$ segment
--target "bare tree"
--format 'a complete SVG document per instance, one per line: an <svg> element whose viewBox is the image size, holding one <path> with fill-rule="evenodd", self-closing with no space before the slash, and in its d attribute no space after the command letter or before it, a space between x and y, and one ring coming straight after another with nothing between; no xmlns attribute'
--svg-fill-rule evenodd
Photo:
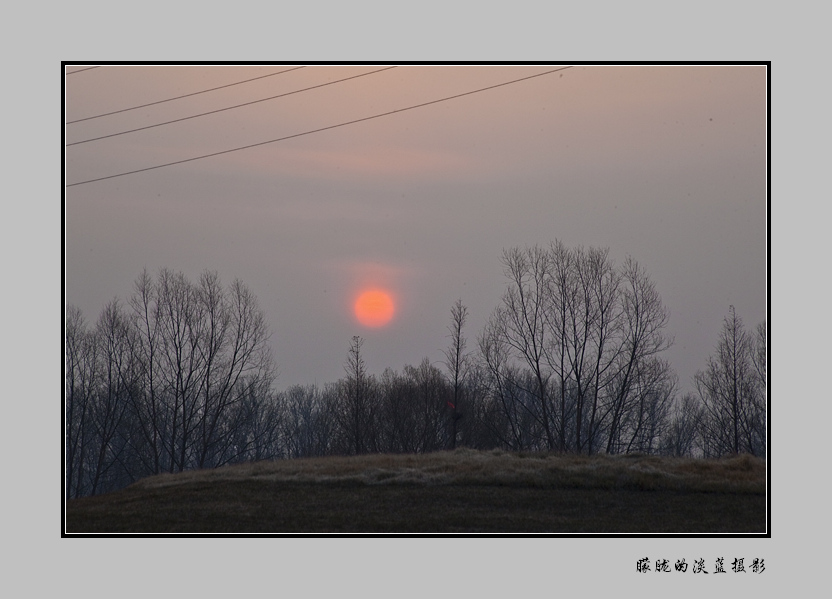
<svg viewBox="0 0 832 599"><path fill-rule="evenodd" d="M216 273L203 273L197 295L204 321L204 335L200 348L204 365L200 386L200 395L197 405L199 427L196 443L196 466L200 468L212 465L213 456L223 452L225 439L221 432L221 424L231 408L246 398L268 395L274 375L270 351L267 345L268 335L264 317L255 298L248 288L239 281L234 281L225 292Z"/></svg>
<svg viewBox="0 0 832 599"><path fill-rule="evenodd" d="M614 358L611 362L610 376L607 380L608 395L606 413L609 417L606 451L611 454L619 450L623 432L623 420L634 411L642 417L645 413L644 398L650 395L650 401L669 401L675 390L675 377L668 362L657 357L670 346L673 342L662 333L669 319L669 314L651 280L640 266L629 257L623 266L621 286L621 313L617 333L621 342L616 346ZM641 426L641 419L636 426Z"/></svg>
<svg viewBox="0 0 832 599"><path fill-rule="evenodd" d="M347 376L340 386L340 404L337 416L344 439L346 452L352 454L364 454L374 450L376 443L373 400L375 381L367 373L361 350L364 340L358 336L353 336L350 346L347 361L344 367Z"/></svg>
<svg viewBox="0 0 832 599"><path fill-rule="evenodd" d="M754 341L753 361L756 375L756 387L757 391L754 395L754 405L752 411L754 423L750 429L758 432L761 444L765 446L767 438L767 391L768 387L767 350L767 325L765 321L758 324ZM766 450L763 446L760 451L760 455L764 455Z"/></svg>
<svg viewBox="0 0 832 599"><path fill-rule="evenodd" d="M96 326L96 337L99 347L98 355L101 361L100 372L101 379L91 415L95 445L91 474L92 479L90 493L95 494L111 487L104 481L113 476L126 445L118 435L128 415L129 395L135 393L138 376L135 361L135 340L130 323L117 300L113 300L104 309Z"/></svg>
<svg viewBox="0 0 832 599"><path fill-rule="evenodd" d="M140 422L139 429L149 453L148 461L154 472L181 470L192 467L210 467L226 459L232 442L227 421L240 415L232 408L251 397L254 391L262 395L274 379L274 369L267 343L268 335L264 317L251 291L238 280L225 288L215 272L204 272L195 286L181 274L162 269L155 283L145 271L136 282L131 304L137 337L143 382L143 393L133 404Z"/></svg>
<svg viewBox="0 0 832 599"><path fill-rule="evenodd" d="M760 385L760 374L764 369L758 369L755 363L760 361L759 354L765 352L758 347L756 351L753 343L732 305L729 310L729 316L725 318L715 354L709 357L706 369L697 373L694 378L697 391L705 409L703 424L704 450L706 455L716 456L726 453L746 452L755 455L765 455L765 416L764 385Z"/></svg>
<svg viewBox="0 0 832 599"><path fill-rule="evenodd" d="M620 289L621 276L615 269L608 256L608 250L579 248L573 252L572 262L577 289L571 301L567 303L570 328L567 338L567 349L570 379L575 397L575 451L591 453L597 450L601 425L599 411L603 398L606 394L623 346L622 323L623 304Z"/></svg>
<svg viewBox="0 0 832 599"><path fill-rule="evenodd" d="M509 286L503 298L504 309L498 313L502 339L523 361L534 377L534 389L527 389L536 399L539 404L542 424L548 448L553 449L555 445L549 418L549 381L551 373L546 366L546 347L550 345L546 320L549 301L548 286L550 275L550 256L547 251L536 246L523 250L515 248L503 252L504 272L509 281Z"/></svg>
<svg viewBox="0 0 832 599"><path fill-rule="evenodd" d="M463 334L463 330L467 316L467 309L459 298L451 309L451 323L448 328L451 340L449 347L444 350L446 359L445 364L448 370L450 383L453 390L453 398L450 403L451 413L451 449L456 448L459 421L463 418L462 404L465 385L468 373L468 356L466 352L467 341Z"/></svg>
<svg viewBox="0 0 832 599"><path fill-rule="evenodd" d="M698 440L701 420L704 416L704 409L697 397L691 394L685 394L680 401L675 402L671 409L670 420L667 428L661 440L661 454L679 457L693 457L699 453Z"/></svg>
<svg viewBox="0 0 832 599"><path fill-rule="evenodd" d="M415 408L416 440L416 452L423 453L447 448L447 432L445 416L450 395L450 390L441 371L430 363L429 358L424 358L417 368L407 364L404 369L405 377L411 382L410 387L414 392L410 399L411 405Z"/></svg>
<svg viewBox="0 0 832 599"><path fill-rule="evenodd" d="M509 286L500 307L495 311L480 342L480 354L488 368L501 402L516 413L505 412L514 427L514 442L520 441L519 412L536 418L547 449L581 453L614 452L648 443L643 435L651 435L650 448L655 442L668 399L675 391L670 365L656 358L672 343L662 333L669 316L648 276L634 260L628 258L620 269L613 264L608 250L595 248L570 250L557 241L548 248L511 249L502 255ZM535 398L535 407L525 401L526 396Z"/></svg>
<svg viewBox="0 0 832 599"><path fill-rule="evenodd" d="M157 283L157 301L160 332L160 348L162 381L167 414L170 421L170 432L167 448L169 471L181 471L188 467L192 455L189 450L193 449L193 438L198 426L198 404L200 397L200 387L204 379L206 363L206 354L204 350L205 320L197 296L197 291L182 273L175 273L165 269L160 272Z"/></svg>
<svg viewBox="0 0 832 599"><path fill-rule="evenodd" d="M282 434L288 458L301 458L322 455L318 440L318 420L321 409L321 399L319 389L313 385L307 386L293 385L281 394L285 413L285 417L282 421Z"/></svg>
<svg viewBox="0 0 832 599"><path fill-rule="evenodd" d="M81 311L75 307L68 307L66 316L65 351L66 360L65 371L66 482L66 497L79 497L87 494L85 483L86 469L91 443L91 415L99 383L98 354L98 345L94 333L87 330Z"/></svg>
<svg viewBox="0 0 832 599"><path fill-rule="evenodd" d="M222 440L213 451L211 465L215 467L242 461L256 461L286 457L285 440L280 434L285 416L285 406L280 397L271 390L271 382L267 379L259 379L255 381L248 381L239 388L243 396L228 406L227 414L219 421L217 428L217 437Z"/></svg>
<svg viewBox="0 0 832 599"><path fill-rule="evenodd" d="M548 306L547 315L547 326L551 329L552 333L547 355L548 363L557 382L558 397L556 406L557 420L558 448L561 453L566 452L573 444L569 423L573 418L575 407L575 395L572 388L569 343L572 333L576 328L570 325L578 299L579 286L574 274L574 255L561 241L555 241L550 245L551 268L547 281Z"/></svg>
<svg viewBox="0 0 832 599"><path fill-rule="evenodd" d="M380 420L382 424L380 432L380 446L383 451L394 453L416 453L419 449L419 415L414 399L417 395L416 382L413 378L399 373L388 367L383 373L379 382L380 410Z"/></svg>
<svg viewBox="0 0 832 599"><path fill-rule="evenodd" d="M676 375L668 375L669 366L664 360L652 359L639 365L635 381L635 404L633 409L629 411L621 427L621 436L626 442L625 453L636 452L651 454L660 452L661 439L666 436L669 425L669 416L676 392Z"/></svg>
<svg viewBox="0 0 832 599"><path fill-rule="evenodd" d="M271 390L274 374L265 319L251 291L238 280L224 288L215 272L205 272L196 286L181 274L162 269L155 280L145 270L136 281L128 313L116 299L105 307L93 332L87 331L79 310L68 308L66 324L66 405L67 495L72 497L114 490L146 475L198 467L211 467L237 460L276 456L281 450L278 434L282 408Z"/></svg>
<svg viewBox="0 0 832 599"><path fill-rule="evenodd" d="M503 428L493 424L502 418L500 407L492 391L492 384L488 368L481 359L477 359L471 353L463 391L465 418L460 420L458 430L459 437L458 444L475 449L493 449L507 446L498 437L494 430Z"/></svg>
<svg viewBox="0 0 832 599"><path fill-rule="evenodd" d="M510 349L504 338L505 323L504 308L497 307L478 338L479 357L483 366L482 370L487 373L486 387L491 399L490 405L485 407L483 421L490 432L502 445L513 449L521 449L524 444L523 428L521 424L522 417L518 403L514 401L513 388L514 371L510 365Z"/></svg>
<svg viewBox="0 0 832 599"><path fill-rule="evenodd" d="M133 315L133 320L138 340L137 351L142 377L142 395L133 398L133 410L137 418L144 443L144 452L149 474L158 474L166 469L164 450L172 433L167 426L169 421L164 399L164 391L162 376L160 328L162 320L161 307L157 300L157 288L151 276L145 269L134 283L134 292L130 299Z"/></svg>

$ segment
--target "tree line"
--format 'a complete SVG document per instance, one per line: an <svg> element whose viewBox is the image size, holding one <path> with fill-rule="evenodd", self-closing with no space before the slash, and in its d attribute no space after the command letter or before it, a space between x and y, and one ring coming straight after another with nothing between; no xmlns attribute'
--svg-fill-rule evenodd
<svg viewBox="0 0 832 599"><path fill-rule="evenodd" d="M502 300L470 347L464 331L468 312L460 300L452 307L444 362L439 368L426 358L416 365L369 375L362 356L363 338L353 337L347 350L343 378L331 383L275 389L276 378L264 316L253 294L240 280L224 287L216 273L205 272L197 282L163 268L155 278L143 271L127 303L112 300L91 327L77 308L68 307L65 322L65 466L67 498L110 492L149 475L256 460L373 453L422 453L458 447L589 454L641 452L651 454L710 457L743 452L766 455L766 323L749 333L731 306L714 353L694 379L696 392L679 397L676 376L662 353L673 343L664 332L669 315L647 273L632 258L616 266L605 249L568 248L557 241L548 246L506 250L501 257L507 284Z"/></svg>

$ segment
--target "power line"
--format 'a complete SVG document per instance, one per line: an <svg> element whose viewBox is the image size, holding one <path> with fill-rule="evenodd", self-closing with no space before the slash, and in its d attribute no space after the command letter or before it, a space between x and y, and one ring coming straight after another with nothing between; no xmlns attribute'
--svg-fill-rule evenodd
<svg viewBox="0 0 832 599"><path fill-rule="evenodd" d="M287 140L378 118L454 99L539 77L570 68L572 65L529 76L451 96L363 118L279 138L190 158L122 173L93 179L66 185L66 187L76 186L166 167L256 147Z"/></svg>
<svg viewBox="0 0 832 599"><path fill-rule="evenodd" d="M129 111L188 97L221 89L242 84L296 70L306 68L306 65L297 67L245 80L225 85L170 98L145 104L88 117L67 122L66 125L72 124L80 122Z"/></svg>
<svg viewBox="0 0 832 599"><path fill-rule="evenodd" d="M94 66L82 69L78 69L78 70L66 73L64 74L69 75L76 74L81 72L98 68L102 65L97 65L99 66Z"/></svg>
<svg viewBox="0 0 832 599"><path fill-rule="evenodd" d="M373 71L341 79L274 96L228 107L160 123L125 131L66 144L67 147L140 131L208 115L238 108L303 92L322 87L365 76L396 68L394 65Z"/></svg>

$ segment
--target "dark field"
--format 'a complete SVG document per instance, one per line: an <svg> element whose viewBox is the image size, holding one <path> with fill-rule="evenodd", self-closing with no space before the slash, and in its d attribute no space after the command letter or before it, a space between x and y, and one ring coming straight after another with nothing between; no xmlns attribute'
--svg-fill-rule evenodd
<svg viewBox="0 0 832 599"><path fill-rule="evenodd" d="M583 457L459 450L426 455L370 456L265 462L147 478L117 493L68 501L66 509L66 533L714 533L766 533L765 462L745 455L719 460L695 460L641 456Z"/></svg>

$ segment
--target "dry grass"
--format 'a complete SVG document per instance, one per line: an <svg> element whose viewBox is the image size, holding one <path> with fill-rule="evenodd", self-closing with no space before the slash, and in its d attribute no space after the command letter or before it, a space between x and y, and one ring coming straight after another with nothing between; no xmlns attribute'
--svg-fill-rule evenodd
<svg viewBox="0 0 832 599"><path fill-rule="evenodd" d="M765 532L765 461L745 455L715 460L680 459L640 455L582 457L462 450L420 455L378 455L261 462L147 478L116 494L70 501L67 505L67 532L441 532L515 533L520 532L674 532Z"/></svg>
<svg viewBox="0 0 832 599"><path fill-rule="evenodd" d="M466 449L420 455L376 455L345 457L332 457L248 463L211 470L200 470L171 475L167 474L151 477L138 482L135 486L142 488L155 488L204 482L237 481L246 479L277 482L378 485L408 484L423 485L489 485L546 488L592 488L716 492L763 493L765 489L765 461L745 454L719 460L704 460L660 457L635 454L616 456L561 456L553 454L521 454L498 451L483 452Z"/></svg>

